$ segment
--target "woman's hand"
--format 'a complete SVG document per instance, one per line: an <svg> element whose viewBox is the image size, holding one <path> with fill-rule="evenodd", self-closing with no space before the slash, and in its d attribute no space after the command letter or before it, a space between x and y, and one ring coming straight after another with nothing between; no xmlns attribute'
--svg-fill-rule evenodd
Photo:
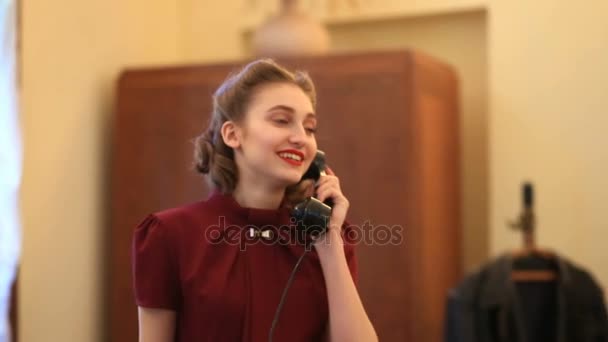
<svg viewBox="0 0 608 342"><path fill-rule="evenodd" d="M330 245L330 244L322 242L331 242L332 245L336 245L333 242L341 242L341 228L344 222L350 205L348 200L344 195L341 190L339 179L331 169L328 166L326 169L327 175L322 175L318 182L316 189L316 198L322 202L329 198L331 198L333 202L332 212L328 227L328 232L318 237L317 241L314 242L318 250L320 244L326 245ZM342 243L336 244L342 247Z"/></svg>

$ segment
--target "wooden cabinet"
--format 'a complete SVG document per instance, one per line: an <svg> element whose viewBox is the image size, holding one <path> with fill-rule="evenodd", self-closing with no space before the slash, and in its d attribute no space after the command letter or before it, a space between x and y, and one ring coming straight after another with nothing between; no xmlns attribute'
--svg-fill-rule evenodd
<svg viewBox="0 0 608 342"><path fill-rule="evenodd" d="M357 248L360 273L358 287L365 306L382 341L441 341L446 291L458 280L460 274L458 92L457 78L453 69L427 56L411 51L396 51L329 56L279 61L290 67L308 70L317 86L319 123L318 144L327 154L328 163L340 178L344 193L351 201L350 220L362 228L361 241ZM108 301L108 340L119 342L135 341L137 334L136 308L133 302L130 267L130 249L132 229L147 213L207 197L205 183L191 168L193 149L192 139L205 128L211 109L211 96L216 88L237 65L218 64L155 69L129 70L121 76L118 86L117 112L114 118L108 251L109 268Z"/></svg>

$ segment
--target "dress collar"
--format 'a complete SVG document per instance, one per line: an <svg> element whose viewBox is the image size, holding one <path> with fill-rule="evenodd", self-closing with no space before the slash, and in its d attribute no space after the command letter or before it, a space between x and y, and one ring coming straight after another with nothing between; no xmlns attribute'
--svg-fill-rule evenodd
<svg viewBox="0 0 608 342"><path fill-rule="evenodd" d="M217 189L213 189L208 198L209 203L227 212L231 215L230 219L236 223L251 225L256 226L273 225L290 224L290 213L289 209L283 206L277 209L264 209L245 207L241 206L231 194L225 194Z"/></svg>
<svg viewBox="0 0 608 342"><path fill-rule="evenodd" d="M273 241L289 249L295 255L300 255L303 253L305 246L311 243L310 237L303 234L302 230L296 228L295 224L291 219L291 212L288 207L282 206L277 209L263 209L243 207L239 204L231 194L225 194L216 189L211 191L207 201L215 211L221 215L226 215L230 226L226 226L220 227L220 234L216 237L219 239L226 238L227 234L229 239L237 239L247 238L248 231L253 227L257 230L263 231L268 230L272 230ZM235 236L233 231L227 232L227 227L233 227L234 224L241 227L240 233ZM318 258L315 251L312 258ZM241 229L244 228L245 232Z"/></svg>

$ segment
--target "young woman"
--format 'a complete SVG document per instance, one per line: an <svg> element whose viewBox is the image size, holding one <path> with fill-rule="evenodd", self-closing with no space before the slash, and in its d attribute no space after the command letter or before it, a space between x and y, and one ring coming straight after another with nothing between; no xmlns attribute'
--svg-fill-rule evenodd
<svg viewBox="0 0 608 342"><path fill-rule="evenodd" d="M350 203L341 191L338 177L330 170L318 180L315 190L301 178L312 162L317 150L315 135L317 123L315 111L316 94L313 84L306 73L289 71L270 60L258 60L247 65L238 73L228 78L214 94L213 111L209 127L195 142L196 169L207 176L213 191L207 200L149 215L134 232L133 263L135 296L139 311L140 342L198 341L267 341L277 306L294 265L305 250L303 243L280 243L270 235L261 233L260 227L291 227L290 207L314 191L318 200L332 199L334 204L327 232L313 241L314 249L305 256L290 288L273 335L273 341L377 341L376 333L365 312L355 286L356 266L353 243L347 239L345 219ZM292 228L271 230L274 237L289 238Z"/></svg>

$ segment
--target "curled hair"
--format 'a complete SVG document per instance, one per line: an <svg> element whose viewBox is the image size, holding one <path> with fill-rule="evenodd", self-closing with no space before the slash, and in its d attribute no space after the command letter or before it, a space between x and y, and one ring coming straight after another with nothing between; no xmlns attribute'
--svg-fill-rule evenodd
<svg viewBox="0 0 608 342"><path fill-rule="evenodd" d="M195 169L200 173L206 175L210 186L218 189L223 193L233 193L239 177L233 149L224 143L220 131L223 124L227 121L232 121L238 124L243 122L245 114L257 88L262 85L272 83L286 83L298 86L308 97L315 108L316 104L316 94L313 82L306 72L299 71L291 72L270 59L261 59L252 62L243 67L238 73L230 75L219 87L213 95L213 106L210 121L207 128L202 134L195 138L194 159ZM290 206L303 198L310 188L309 182L301 182L292 186L287 187L285 195L285 205Z"/></svg>

